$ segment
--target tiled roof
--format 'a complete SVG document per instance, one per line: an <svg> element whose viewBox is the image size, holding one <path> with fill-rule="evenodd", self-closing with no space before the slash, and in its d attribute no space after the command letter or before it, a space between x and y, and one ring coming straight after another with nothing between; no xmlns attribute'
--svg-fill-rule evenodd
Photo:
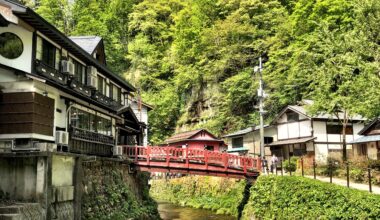
<svg viewBox="0 0 380 220"><path fill-rule="evenodd" d="M355 139L355 140L348 143L349 144L365 143L369 142L373 142L380 141L380 135L367 135L369 136L365 136Z"/></svg>
<svg viewBox="0 0 380 220"><path fill-rule="evenodd" d="M174 135L170 137L165 140L165 143L174 143L187 140L191 140L191 138L200 132L203 131L204 131L211 135L210 136L214 137L214 140L217 141L222 141L213 136L211 133L204 129L197 129L199 130L195 130L179 133ZM206 139L209 140L211 139Z"/></svg>
<svg viewBox="0 0 380 220"><path fill-rule="evenodd" d="M273 142L267 145L270 146L275 146L291 144L305 143L310 141L316 139L316 137L307 137L307 138L291 139L282 140Z"/></svg>
<svg viewBox="0 0 380 220"><path fill-rule="evenodd" d="M360 135L364 135L367 131L370 131L371 127L376 124L379 123L380 123L380 118L377 118L373 120L368 124L360 131L359 132L358 134Z"/></svg>
<svg viewBox="0 0 380 220"><path fill-rule="evenodd" d="M100 42L102 38L98 36L70 36L69 38L75 43L91 55L92 55L94 51Z"/></svg>
<svg viewBox="0 0 380 220"><path fill-rule="evenodd" d="M255 131L260 129L260 126L258 126L252 127L254 126L250 127L234 132L223 136L221 137L227 137L238 136L246 134L250 132ZM264 129L265 128L269 127L269 125L264 125Z"/></svg>

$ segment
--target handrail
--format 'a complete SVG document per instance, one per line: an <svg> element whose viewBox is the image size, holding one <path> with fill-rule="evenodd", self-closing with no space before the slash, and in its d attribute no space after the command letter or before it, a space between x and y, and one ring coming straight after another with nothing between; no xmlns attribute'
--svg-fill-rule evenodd
<svg viewBox="0 0 380 220"><path fill-rule="evenodd" d="M213 169L210 167L223 167L225 172L229 169L233 169L240 170L245 173L249 172L258 171L261 169L261 162L260 158L254 158L245 156L241 156L230 154L224 152L220 152L197 149L185 148L167 147L149 146L145 147L139 146L133 146L123 145L123 155L130 158L134 160L135 163L142 161L146 162L149 165L153 161L160 161L164 164L169 167L170 163L175 162L179 162L185 164L187 168L193 164L204 164L206 170Z"/></svg>

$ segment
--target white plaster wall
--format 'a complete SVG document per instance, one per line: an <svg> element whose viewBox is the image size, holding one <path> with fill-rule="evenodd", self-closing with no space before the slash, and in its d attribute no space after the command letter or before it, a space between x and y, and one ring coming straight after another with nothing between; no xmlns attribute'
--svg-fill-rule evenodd
<svg viewBox="0 0 380 220"><path fill-rule="evenodd" d="M288 127L289 138L296 138L300 137L299 122L292 122L294 123L290 123L289 122Z"/></svg>
<svg viewBox="0 0 380 220"><path fill-rule="evenodd" d="M304 114L299 114L299 119L302 120L307 119L309 118L303 115Z"/></svg>
<svg viewBox="0 0 380 220"><path fill-rule="evenodd" d="M288 128L287 124L279 124L281 125L277 125L278 134L278 138L279 140L282 139L288 139Z"/></svg>
<svg viewBox="0 0 380 220"><path fill-rule="evenodd" d="M311 121L309 120L305 121L303 121L299 122L300 126L300 137L308 137L312 135Z"/></svg>
<svg viewBox="0 0 380 220"><path fill-rule="evenodd" d="M287 122L287 118L286 114L283 114L277 121L277 123L283 123Z"/></svg>
<svg viewBox="0 0 380 220"><path fill-rule="evenodd" d="M325 163L327 161L328 153L328 148L326 144L315 144L315 159L317 162L318 163Z"/></svg>
<svg viewBox="0 0 380 220"><path fill-rule="evenodd" d="M329 142L341 142L342 140L341 135L339 134L327 134L328 143ZM346 135L346 139L347 137L349 135Z"/></svg>
<svg viewBox="0 0 380 220"><path fill-rule="evenodd" d="M317 137L315 141L318 142L327 142L326 128L326 124L325 122L317 121L313 121L313 122L314 137Z"/></svg>
<svg viewBox="0 0 380 220"><path fill-rule="evenodd" d="M30 73L31 72L32 52L32 43L33 33L20 26L14 25L15 24L11 24L7 26L9 27L1 27L0 30L0 34L6 32L10 32L15 34L22 40L24 49L22 53L18 58L14 59L8 59L0 55L0 63L7 66Z"/></svg>
<svg viewBox="0 0 380 220"><path fill-rule="evenodd" d="M364 123L354 123L353 126L353 134L354 134L353 138L355 139L357 138L362 136L357 134L364 128Z"/></svg>
<svg viewBox="0 0 380 220"><path fill-rule="evenodd" d="M10 82L14 82L18 80L18 77L13 73L15 72L7 69L0 68L0 83L4 82L8 83Z"/></svg>
<svg viewBox="0 0 380 220"><path fill-rule="evenodd" d="M311 152L315 151L314 150L314 146L313 142L307 142L306 145L306 151Z"/></svg>

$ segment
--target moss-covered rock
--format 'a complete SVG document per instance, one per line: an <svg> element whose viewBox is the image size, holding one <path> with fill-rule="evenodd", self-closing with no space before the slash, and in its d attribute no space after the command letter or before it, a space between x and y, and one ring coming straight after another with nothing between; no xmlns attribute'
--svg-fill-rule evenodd
<svg viewBox="0 0 380 220"><path fill-rule="evenodd" d="M148 179L149 175L146 173L128 174L128 168L126 164L113 161L102 161L98 162L94 162L84 167L83 183L84 191L82 198L82 219L110 219L114 220L137 219L159 219L156 202L149 196Z"/></svg>

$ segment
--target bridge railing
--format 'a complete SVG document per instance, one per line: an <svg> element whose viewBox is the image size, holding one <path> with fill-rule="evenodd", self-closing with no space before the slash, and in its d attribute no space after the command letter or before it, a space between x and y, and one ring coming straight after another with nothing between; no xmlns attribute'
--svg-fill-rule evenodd
<svg viewBox="0 0 380 220"><path fill-rule="evenodd" d="M197 149L180 148L170 147L162 147L150 146L146 147L138 146L123 146L123 155L135 160L135 162L144 161L148 163L148 164L152 161L160 161L165 162L168 167L171 162L176 162L185 163L188 167L192 164L204 164L208 169L208 166L216 166L223 167L225 170L230 169L239 169L245 172L254 171L259 171L261 168L261 160L258 158L254 158L245 156L241 156L220 152Z"/></svg>

